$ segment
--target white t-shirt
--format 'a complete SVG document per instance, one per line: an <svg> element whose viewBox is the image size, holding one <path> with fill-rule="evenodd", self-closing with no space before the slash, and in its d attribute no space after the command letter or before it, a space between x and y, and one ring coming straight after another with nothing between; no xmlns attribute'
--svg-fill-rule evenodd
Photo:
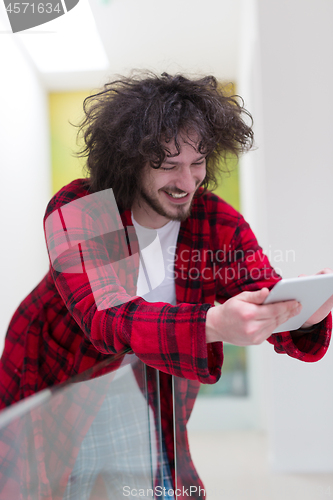
<svg viewBox="0 0 333 500"><path fill-rule="evenodd" d="M170 221L165 225L158 229L150 229L142 226L136 222L132 213L132 219L138 239L140 251L140 259L139 272L137 286L137 295L149 302L165 302L175 306L176 300L174 272L174 263L176 246L180 227L180 221Z"/></svg>

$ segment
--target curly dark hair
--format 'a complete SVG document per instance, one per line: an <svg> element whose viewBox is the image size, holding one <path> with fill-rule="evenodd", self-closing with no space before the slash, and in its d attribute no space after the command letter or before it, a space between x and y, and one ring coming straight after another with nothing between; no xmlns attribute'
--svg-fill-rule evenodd
<svg viewBox="0 0 333 500"><path fill-rule="evenodd" d="M215 77L211 76L195 79L190 79L181 75L172 76L166 73L159 76L147 72L128 78L122 78L105 85L103 90L86 98L84 104L85 118L79 126L79 134L83 135L85 145L77 155L87 158L86 168L89 176L90 189L94 192L112 187L118 205L124 209L130 209L139 190L141 170L148 161L152 168L159 168L170 151L164 145L173 140L179 155L180 149L178 139L180 133L195 133L199 139L198 152L207 156L207 174L202 184L204 191L209 187L216 186L217 176L221 170L221 157L225 159L230 154L238 156L252 147L253 143L252 118L239 96L228 96L222 89Z"/></svg>

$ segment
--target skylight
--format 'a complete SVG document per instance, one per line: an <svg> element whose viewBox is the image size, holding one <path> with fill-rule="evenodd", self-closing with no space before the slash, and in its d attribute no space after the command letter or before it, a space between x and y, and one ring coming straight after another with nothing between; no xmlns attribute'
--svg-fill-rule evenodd
<svg viewBox="0 0 333 500"><path fill-rule="evenodd" d="M104 70L108 68L109 62L98 32L96 27L95 22L88 0L80 0L78 4L71 10L63 15L49 22L22 32L17 33L11 36L18 37L33 61L39 71L44 74L51 73L93 71Z"/></svg>

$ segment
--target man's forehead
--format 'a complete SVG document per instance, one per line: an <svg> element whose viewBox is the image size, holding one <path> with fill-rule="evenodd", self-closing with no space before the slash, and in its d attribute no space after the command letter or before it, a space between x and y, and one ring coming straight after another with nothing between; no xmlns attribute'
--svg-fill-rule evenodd
<svg viewBox="0 0 333 500"><path fill-rule="evenodd" d="M195 131L187 133L181 131L177 136L167 141L165 139L161 141L161 145L164 147L166 154L166 158L171 157L175 157L180 153L182 149L190 147L192 148L194 152L199 153L200 137Z"/></svg>

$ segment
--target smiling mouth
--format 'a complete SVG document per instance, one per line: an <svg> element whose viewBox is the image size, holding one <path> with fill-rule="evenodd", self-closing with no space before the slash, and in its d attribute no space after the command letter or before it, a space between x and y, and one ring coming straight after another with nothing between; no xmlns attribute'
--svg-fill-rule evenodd
<svg viewBox="0 0 333 500"><path fill-rule="evenodd" d="M167 194L176 199L178 199L186 197L189 194L187 193L173 193L165 191Z"/></svg>

